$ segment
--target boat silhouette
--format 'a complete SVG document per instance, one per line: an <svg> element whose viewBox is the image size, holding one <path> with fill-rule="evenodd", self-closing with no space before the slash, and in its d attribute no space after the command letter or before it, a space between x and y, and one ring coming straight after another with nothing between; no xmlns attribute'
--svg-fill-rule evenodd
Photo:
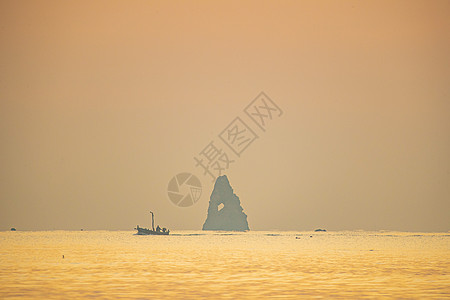
<svg viewBox="0 0 450 300"><path fill-rule="evenodd" d="M151 210L150 212L152 216L152 229L144 228L137 225L138 226L134 229L138 231L137 234L140 235L169 235L170 231L171 230L166 230L166 228L162 228L162 230L159 225L157 227L155 231L154 222L154 214Z"/></svg>

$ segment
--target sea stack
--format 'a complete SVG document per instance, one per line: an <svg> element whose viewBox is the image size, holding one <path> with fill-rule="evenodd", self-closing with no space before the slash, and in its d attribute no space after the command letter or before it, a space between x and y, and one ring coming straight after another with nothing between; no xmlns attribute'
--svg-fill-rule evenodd
<svg viewBox="0 0 450 300"><path fill-rule="evenodd" d="M237 231L245 231L249 230L247 219L247 215L244 213L240 203L239 197L235 195L226 175L224 175L217 178L210 198L207 219L203 225L203 230L214 230ZM224 207L218 207L222 205Z"/></svg>

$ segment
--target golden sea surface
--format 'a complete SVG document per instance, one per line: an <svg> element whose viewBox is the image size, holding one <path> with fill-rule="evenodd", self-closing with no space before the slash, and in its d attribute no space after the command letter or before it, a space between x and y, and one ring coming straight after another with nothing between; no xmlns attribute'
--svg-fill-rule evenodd
<svg viewBox="0 0 450 300"><path fill-rule="evenodd" d="M173 231L170 236L139 236L130 231L60 231L18 232L0 232L0 299L24 298L29 299L72 299L81 298L148 299L246 299L279 298L293 299L328 298L354 299L369 298L440 299L450 298L450 233L365 232L361 231L323 232L269 232L253 231L242 233L190 231Z"/></svg>

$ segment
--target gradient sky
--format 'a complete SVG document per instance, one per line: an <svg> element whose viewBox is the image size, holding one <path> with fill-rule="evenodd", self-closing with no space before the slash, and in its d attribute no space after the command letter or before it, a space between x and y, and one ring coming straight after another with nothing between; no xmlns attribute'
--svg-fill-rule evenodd
<svg viewBox="0 0 450 300"><path fill-rule="evenodd" d="M85 229L131 229L136 225L149 226L149 209L156 213L157 223L172 229L200 229L205 220L212 184L195 165L194 157L228 125L262 90L279 105L284 114L273 122L230 168L226 173L247 214L250 228L254 230L311 230L319 227L331 230L357 230L449 231L450 222L450 1L9 1L1 0L0 8L0 231L15 227L20 230ZM166 194L168 181L179 172L192 172L203 182L202 198L192 207L181 209L170 202Z"/></svg>

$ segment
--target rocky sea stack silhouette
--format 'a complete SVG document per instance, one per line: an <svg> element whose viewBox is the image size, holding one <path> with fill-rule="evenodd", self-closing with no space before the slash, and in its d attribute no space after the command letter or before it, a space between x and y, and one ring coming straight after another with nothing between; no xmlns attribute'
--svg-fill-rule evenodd
<svg viewBox="0 0 450 300"><path fill-rule="evenodd" d="M215 230L238 231L245 231L249 230L247 219L247 215L243 211L238 196L235 195L226 175L217 177L213 191L210 197L207 219L203 225L203 230Z"/></svg>

